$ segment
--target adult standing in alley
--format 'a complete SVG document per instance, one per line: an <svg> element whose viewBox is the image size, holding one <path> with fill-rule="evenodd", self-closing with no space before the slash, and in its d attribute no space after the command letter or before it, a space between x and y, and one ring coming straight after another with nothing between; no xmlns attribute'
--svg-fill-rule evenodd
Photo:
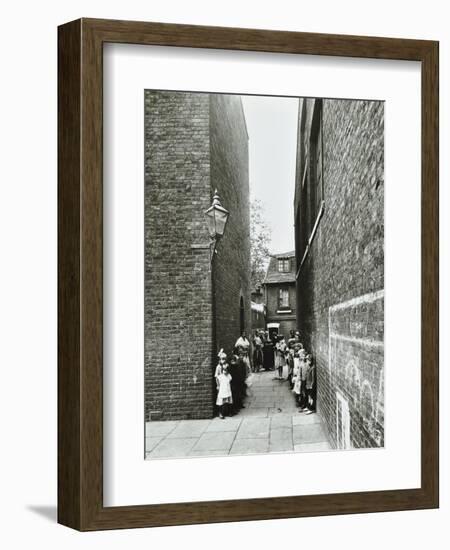
<svg viewBox="0 0 450 550"><path fill-rule="evenodd" d="M250 359L249 352L250 354L250 343L247 337L246 331L244 329L235 344L235 348L240 356L241 354L244 361L247 366L248 372L252 371L251 370Z"/></svg>
<svg viewBox="0 0 450 550"><path fill-rule="evenodd" d="M264 370L268 371L273 370L274 366L274 345L271 339L268 331L266 331L265 334L263 352L263 362Z"/></svg>
<svg viewBox="0 0 450 550"><path fill-rule="evenodd" d="M246 366L243 362L241 357L236 353L232 353L229 358L229 371L232 377L231 384L231 388L233 399L233 413L237 414L240 408L244 408L244 399L246 391L245 378L246 380Z"/></svg>
<svg viewBox="0 0 450 550"><path fill-rule="evenodd" d="M253 363L254 371L259 372L262 367L263 363L263 342L261 337L259 331L255 330L253 341Z"/></svg>

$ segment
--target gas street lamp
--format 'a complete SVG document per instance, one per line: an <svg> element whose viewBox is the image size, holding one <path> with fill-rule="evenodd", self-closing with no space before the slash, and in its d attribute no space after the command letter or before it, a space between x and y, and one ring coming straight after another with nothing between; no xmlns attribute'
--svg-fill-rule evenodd
<svg viewBox="0 0 450 550"><path fill-rule="evenodd" d="M221 205L220 198L216 189L211 206L204 212L207 220L208 230L210 237L210 257L211 263L214 256L215 248L218 240L223 236L229 215L229 212Z"/></svg>

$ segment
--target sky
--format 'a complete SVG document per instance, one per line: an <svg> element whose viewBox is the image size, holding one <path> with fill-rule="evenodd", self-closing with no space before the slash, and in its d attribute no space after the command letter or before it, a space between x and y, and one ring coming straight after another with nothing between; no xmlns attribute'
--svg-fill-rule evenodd
<svg viewBox="0 0 450 550"><path fill-rule="evenodd" d="M271 97L265 96L242 96L242 99L249 137L249 172L251 197L260 199L264 210L263 214L272 231L271 253L276 253L294 250L294 210L293 205L295 186L295 174L298 104L298 99L294 98Z"/></svg>

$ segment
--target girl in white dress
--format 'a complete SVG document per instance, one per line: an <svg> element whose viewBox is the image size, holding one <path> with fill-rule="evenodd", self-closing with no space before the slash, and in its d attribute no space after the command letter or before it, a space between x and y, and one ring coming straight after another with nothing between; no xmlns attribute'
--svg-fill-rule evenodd
<svg viewBox="0 0 450 550"><path fill-rule="evenodd" d="M218 390L216 404L219 408L219 418L224 419L225 414L231 410L231 405L233 402L231 388L231 382L232 378L228 371L228 364L224 362L221 366L221 372L216 375L217 386Z"/></svg>
<svg viewBox="0 0 450 550"><path fill-rule="evenodd" d="M286 360L287 346L284 337L280 336L278 341L275 346L275 366L278 370L278 379L283 380L283 369L286 364Z"/></svg>
<svg viewBox="0 0 450 550"><path fill-rule="evenodd" d="M294 359L293 382L293 386L292 390L295 395L296 403L297 406L300 406L301 394L302 387L301 384L301 372L304 361L305 361L306 353L303 349L299 349L295 354Z"/></svg>
<svg viewBox="0 0 450 550"><path fill-rule="evenodd" d="M218 391L218 383L217 379L218 375L222 373L223 367L223 366L226 362L227 357L223 350L223 348L221 348L218 354L219 362L216 367L215 374L216 383L217 389Z"/></svg>

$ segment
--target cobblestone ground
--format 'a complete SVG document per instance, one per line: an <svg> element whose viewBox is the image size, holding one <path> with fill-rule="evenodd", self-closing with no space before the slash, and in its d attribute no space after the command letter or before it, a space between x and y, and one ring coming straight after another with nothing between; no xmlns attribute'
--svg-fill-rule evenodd
<svg viewBox="0 0 450 550"><path fill-rule="evenodd" d="M146 459L155 459L198 456L257 454L275 452L302 452L325 451L331 449L324 431L320 415L316 413L308 415L298 412L293 395L286 380L282 381L276 379L274 371L255 373L253 383L243 409L237 415L223 419L218 418L202 420L154 421L146 423Z"/></svg>

